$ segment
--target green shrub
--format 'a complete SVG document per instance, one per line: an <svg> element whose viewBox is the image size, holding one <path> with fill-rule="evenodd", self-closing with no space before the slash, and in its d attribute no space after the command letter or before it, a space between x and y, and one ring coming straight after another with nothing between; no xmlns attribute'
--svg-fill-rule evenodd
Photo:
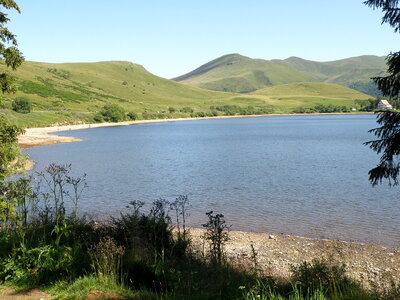
<svg viewBox="0 0 400 300"><path fill-rule="evenodd" d="M127 117L131 120L137 120L138 116L137 117L137 113L133 112L128 112Z"/></svg>
<svg viewBox="0 0 400 300"><path fill-rule="evenodd" d="M142 119L147 120L157 119L158 118L157 114L149 112L143 112L142 115Z"/></svg>
<svg viewBox="0 0 400 300"><path fill-rule="evenodd" d="M27 99L22 97L17 97L12 103L12 109L17 112L20 113L27 113L31 112L32 108L32 106L31 102Z"/></svg>
<svg viewBox="0 0 400 300"><path fill-rule="evenodd" d="M191 117L195 118L200 117L206 117L206 113L204 112L193 112L195 113L191 113Z"/></svg>
<svg viewBox="0 0 400 300"><path fill-rule="evenodd" d="M183 113L193 113L194 110L190 107L184 107L179 110Z"/></svg>
<svg viewBox="0 0 400 300"><path fill-rule="evenodd" d="M333 104L326 105L322 104L318 104L317 106L305 108L303 107L294 108L293 113L300 113L298 114L307 113L332 113L339 112L337 113L344 112L350 112L350 108L346 106L332 105Z"/></svg>
<svg viewBox="0 0 400 300"><path fill-rule="evenodd" d="M71 75L69 71L64 70L55 68L49 68L48 67L47 72L54 74L54 75L65 79L69 79Z"/></svg>
<svg viewBox="0 0 400 300"><path fill-rule="evenodd" d="M125 120L125 113L124 109L116 104L106 104L101 111L101 113L105 121L112 122L119 122Z"/></svg>
<svg viewBox="0 0 400 300"><path fill-rule="evenodd" d="M104 117L101 113L97 113L93 116L93 120L97 123L100 123L105 121Z"/></svg>
<svg viewBox="0 0 400 300"><path fill-rule="evenodd" d="M60 277L67 276L70 272L73 260L72 257L72 248L65 246L45 245L27 249L23 242L14 250L8 258L3 261L3 267L0 273L0 279L4 280L23 281L33 281L38 284L55 280Z"/></svg>
<svg viewBox="0 0 400 300"><path fill-rule="evenodd" d="M117 243L128 248L135 245L131 244L135 241L151 251L154 251L159 254L163 252L171 249L172 243L172 234L171 219L167 213L170 203L163 199L155 200L148 215L143 214L139 210L143 203L136 201L129 203L133 210L129 213L123 214L118 218L113 218L113 225L115 228L113 236Z"/></svg>
<svg viewBox="0 0 400 300"><path fill-rule="evenodd" d="M18 136L23 133L23 129L11 124L5 116L0 115L0 173L0 181L3 180L7 176L15 172L15 168L12 167L12 162L21 155L20 150L18 144ZM1 193L0 195L0 203L2 200Z"/></svg>
<svg viewBox="0 0 400 300"><path fill-rule="evenodd" d="M377 107L377 105L380 100L378 99L369 99L367 100L355 100L355 102L357 105L360 111L372 111L376 109Z"/></svg>
<svg viewBox="0 0 400 300"><path fill-rule="evenodd" d="M292 278L292 282L300 286L302 291L307 292L320 290L320 289L328 291L332 295L340 293L350 286L351 286L351 282L345 273L345 265L343 264L339 265L330 263L322 259L314 259L311 263L307 262L304 262L298 266L291 266Z"/></svg>
<svg viewBox="0 0 400 300"><path fill-rule="evenodd" d="M211 116L219 116L219 112L216 110L212 110L211 112Z"/></svg>

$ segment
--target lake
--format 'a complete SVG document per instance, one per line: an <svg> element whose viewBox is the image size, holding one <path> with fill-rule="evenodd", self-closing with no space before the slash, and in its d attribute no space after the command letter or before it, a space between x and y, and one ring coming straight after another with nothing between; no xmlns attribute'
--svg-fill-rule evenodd
<svg viewBox="0 0 400 300"><path fill-rule="evenodd" d="M280 116L256 118L213 119L79 130L59 134L82 138L84 142L62 144L32 148L26 151L37 164L36 170L41 170L50 163L71 163L75 174L87 173L89 187L80 201L80 211L101 217L119 214L131 200L140 200L149 203L160 198L172 200L179 195L188 195L191 204L189 222L191 226L199 227L206 222L206 212L212 210L217 213L223 213L232 230L291 234L310 237L356 241L400 247L400 201L398 195L399 187L390 187L386 184L372 188L368 180L368 170L377 165L379 156L362 143L375 138L367 131L378 126L373 115L306 115L301 116Z"/></svg>

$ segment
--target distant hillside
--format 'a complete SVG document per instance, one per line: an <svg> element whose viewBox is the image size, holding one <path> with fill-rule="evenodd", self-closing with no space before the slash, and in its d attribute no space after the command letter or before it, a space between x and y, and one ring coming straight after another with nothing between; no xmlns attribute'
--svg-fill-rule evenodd
<svg viewBox="0 0 400 300"><path fill-rule="evenodd" d="M334 99L344 99L349 100L362 99L366 99L367 95L357 91L340 85L328 83L314 82L304 82L300 83L294 83L276 86L269 87L255 91L251 94L259 95L263 95L278 98L281 100L290 97L302 97L306 98L315 97Z"/></svg>
<svg viewBox="0 0 400 300"><path fill-rule="evenodd" d="M385 57L371 56L361 56L328 62L318 62L310 61L295 57L292 57L282 61L284 64L297 70L308 74L315 78L318 81L340 84L373 96L377 96L381 95L376 86L371 79L371 77L384 75L386 69L387 69Z"/></svg>
<svg viewBox="0 0 400 300"><path fill-rule="evenodd" d="M320 104L325 105L336 105L350 107L358 107L353 100L367 100L370 96L349 88L336 84L316 82L301 82L269 87L258 90L250 94L252 97L256 96L263 99L275 107L294 109L300 107L310 108Z"/></svg>
<svg viewBox="0 0 400 300"><path fill-rule="evenodd" d="M229 91L243 93L248 93L265 87L296 82L326 82L340 84L373 96L379 95L379 92L370 78L384 74L386 68L385 57L369 56L363 56L328 62L318 62L305 60L297 57L293 57L283 60L271 60L253 59L236 54L231 54L223 56L203 65L191 72L173 79L186 84L217 91Z"/></svg>
<svg viewBox="0 0 400 300"><path fill-rule="evenodd" d="M158 77L148 72L142 66L128 62L110 62L53 64L34 62L25 62L16 72L12 72L17 79L18 90L16 94L4 95L0 99L0 114L4 114L15 123L24 126L36 127L45 125L84 122L94 122L98 112L107 104L115 103L124 108L125 112L136 113L138 118L142 119L213 116L228 113L224 110L216 111L212 108L228 106L229 114L292 113L297 107L311 107L322 104L326 105L330 104L351 107L355 105L354 99L368 99L367 95L336 85L317 83L305 83L277 85L286 76L290 75L293 80L301 81L301 73L277 62L262 62L263 70L246 76L256 82L251 84L257 91L250 94L242 94L207 90ZM259 61L236 55L230 55L222 60L211 62L206 67L193 71L201 76L209 76L209 70L224 69L221 64L233 69L239 69L245 65L259 65ZM17 113L11 110L13 100L20 97L28 99L33 105L33 112L26 114ZM268 69L276 75L266 78L262 76ZM230 79L226 79L232 84L232 90L240 85ZM269 82L264 82L269 88L263 89L262 79ZM0 61L0 70L7 70ZM238 83L243 81L238 77ZM310 75L304 76L308 80Z"/></svg>
<svg viewBox="0 0 400 300"><path fill-rule="evenodd" d="M294 82L314 81L313 77L303 72L300 72L279 62L262 60L263 59L253 59L237 54L230 54L219 58L201 66L195 70L172 80L207 89L219 91L245 93L251 92L267 86L277 85Z"/></svg>

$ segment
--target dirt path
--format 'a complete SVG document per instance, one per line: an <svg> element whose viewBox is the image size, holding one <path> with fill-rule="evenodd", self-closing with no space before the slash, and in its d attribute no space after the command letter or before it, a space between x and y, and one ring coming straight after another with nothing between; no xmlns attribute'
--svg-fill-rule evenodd
<svg viewBox="0 0 400 300"><path fill-rule="evenodd" d="M37 289L27 290L19 292L7 287L0 288L0 299L3 300L46 300L51 299L52 296L41 291Z"/></svg>

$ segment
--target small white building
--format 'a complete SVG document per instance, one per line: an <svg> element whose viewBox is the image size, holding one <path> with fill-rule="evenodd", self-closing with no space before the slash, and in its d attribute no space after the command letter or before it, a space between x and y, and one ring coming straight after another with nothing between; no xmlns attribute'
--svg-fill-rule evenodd
<svg viewBox="0 0 400 300"><path fill-rule="evenodd" d="M380 100L377 105L377 109L393 109L393 106L386 100Z"/></svg>

